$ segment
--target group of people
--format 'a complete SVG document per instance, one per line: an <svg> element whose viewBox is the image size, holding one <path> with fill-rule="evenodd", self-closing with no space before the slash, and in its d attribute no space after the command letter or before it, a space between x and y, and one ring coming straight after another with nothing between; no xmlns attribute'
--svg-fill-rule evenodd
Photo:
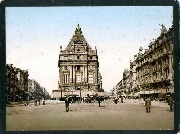
<svg viewBox="0 0 180 134"><path fill-rule="evenodd" d="M34 102L35 107L36 106L41 104L41 99L35 99ZM45 105L45 99L42 100L43 105Z"/></svg>
<svg viewBox="0 0 180 134"><path fill-rule="evenodd" d="M65 102L66 112L69 112L69 108L70 98L68 96L65 98ZM102 100L101 96L97 96L96 99L98 102L100 108L102 106L100 105L102 101Z"/></svg>
<svg viewBox="0 0 180 134"><path fill-rule="evenodd" d="M34 101L34 105L37 106L41 104L41 99L35 99ZM29 106L29 100L25 102L27 103L24 104L24 106ZM45 99L42 100L42 105L45 105Z"/></svg>
<svg viewBox="0 0 180 134"><path fill-rule="evenodd" d="M147 97L145 100L145 104L146 112L149 113L150 113L151 109L151 101L150 97ZM170 112L172 112L174 107L174 101L171 95L168 99L168 104L170 107Z"/></svg>
<svg viewBox="0 0 180 134"><path fill-rule="evenodd" d="M148 96L145 100L145 108L147 113L150 113L151 111L151 98L149 97ZM170 112L172 112L174 107L174 101L172 97L170 96L168 100L168 104L170 107ZM68 95L65 100L66 113L67 112L69 111L69 105L70 101ZM96 98L98 102L100 108L102 106L100 105L102 101L100 96L96 96L98 97ZM113 100L116 105L117 103L119 99L120 98L116 98ZM123 103L123 98L121 95L120 99L121 97L121 103Z"/></svg>
<svg viewBox="0 0 180 134"><path fill-rule="evenodd" d="M121 103L125 102L123 100L124 97L123 96L119 96L119 98L114 98L113 100L116 105L119 100L120 99L121 99Z"/></svg>

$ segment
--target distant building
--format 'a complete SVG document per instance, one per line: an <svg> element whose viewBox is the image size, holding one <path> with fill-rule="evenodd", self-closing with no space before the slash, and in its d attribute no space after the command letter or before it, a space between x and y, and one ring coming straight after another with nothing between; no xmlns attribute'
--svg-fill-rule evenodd
<svg viewBox="0 0 180 134"><path fill-rule="evenodd" d="M64 50L60 46L60 51L58 63L59 71L59 89L61 93L60 97L64 97L64 95L71 94L76 94L80 96L78 97L85 97L87 93L89 94L93 94L102 89L102 76L98 76L100 75L99 70L99 65L97 51L96 46L95 49L92 49L86 40L79 25L79 23L72 38L67 46Z"/></svg>
<svg viewBox="0 0 180 134"><path fill-rule="evenodd" d="M37 81L33 79L29 79L28 86L28 91L30 99L34 99L37 98L35 99L40 98L49 98L49 94L44 87L40 86L40 85Z"/></svg>

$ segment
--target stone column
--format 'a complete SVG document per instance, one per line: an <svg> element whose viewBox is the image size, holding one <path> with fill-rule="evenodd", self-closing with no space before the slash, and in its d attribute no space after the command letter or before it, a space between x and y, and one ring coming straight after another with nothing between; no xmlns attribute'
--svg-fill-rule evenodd
<svg viewBox="0 0 180 134"><path fill-rule="evenodd" d="M85 82L85 66L83 66L83 82Z"/></svg>
<svg viewBox="0 0 180 134"><path fill-rule="evenodd" d="M70 72L71 77L70 75L71 80L71 83L74 83L73 78L74 71L73 70L74 66L72 64L71 69L71 74Z"/></svg>
<svg viewBox="0 0 180 134"><path fill-rule="evenodd" d="M172 79L172 54L170 54L169 57L169 76L168 76L171 81Z"/></svg>
<svg viewBox="0 0 180 134"><path fill-rule="evenodd" d="M75 66L73 66L73 81L75 84L74 78L75 80Z"/></svg>
<svg viewBox="0 0 180 134"><path fill-rule="evenodd" d="M62 85L63 82L62 77L62 66L60 66L59 71L59 76L60 84Z"/></svg>
<svg viewBox="0 0 180 134"><path fill-rule="evenodd" d="M85 71L84 76L86 80L87 83L87 66L84 67Z"/></svg>
<svg viewBox="0 0 180 134"><path fill-rule="evenodd" d="M174 90L173 86L174 88L173 75L173 70L172 66L173 62L172 61L172 57L173 57L171 53L169 56L169 74L168 79L170 79L171 86L168 88L170 88L170 92L175 92L172 90Z"/></svg>

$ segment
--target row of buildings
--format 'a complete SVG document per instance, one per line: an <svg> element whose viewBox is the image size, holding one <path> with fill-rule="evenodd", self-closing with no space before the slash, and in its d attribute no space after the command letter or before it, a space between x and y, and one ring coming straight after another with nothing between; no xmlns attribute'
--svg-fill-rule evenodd
<svg viewBox="0 0 180 134"><path fill-rule="evenodd" d="M88 43L85 38L79 25L79 23L72 38L66 48L64 50L60 45L60 52L58 61L59 73L59 80L58 84L59 88L58 90L53 90L52 92L52 96L56 98L61 98L66 96L67 95L76 95L79 97L84 97L88 94L90 95L94 95L95 93L103 91L102 86L102 77L99 68L98 56L96 47L93 49Z"/></svg>
<svg viewBox="0 0 180 134"><path fill-rule="evenodd" d="M13 64L6 64L6 101L9 102L25 101L30 99L34 99L36 97L43 97L45 94L48 95L48 92L44 89L46 88L41 87L39 83L34 80L28 79L29 73L28 75L28 70L22 70L19 68L14 67Z"/></svg>
<svg viewBox="0 0 180 134"><path fill-rule="evenodd" d="M148 49L143 50L142 46L139 49L139 53L135 55L134 56L134 60L130 62L130 67L129 69L125 69L123 73L123 77L113 90L118 95L126 94L127 95L131 95L138 94L142 96L144 96L148 94L150 94L157 98L160 94L170 93L174 93L174 82L173 51L173 36L172 27L167 30L162 24L162 26L161 33L159 37L151 42L148 46Z"/></svg>

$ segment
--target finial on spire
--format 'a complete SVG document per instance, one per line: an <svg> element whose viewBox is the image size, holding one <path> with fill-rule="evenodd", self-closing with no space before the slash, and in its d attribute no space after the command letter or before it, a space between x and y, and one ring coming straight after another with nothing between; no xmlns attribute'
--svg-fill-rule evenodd
<svg viewBox="0 0 180 134"><path fill-rule="evenodd" d="M78 22L77 28L80 29L79 23Z"/></svg>
<svg viewBox="0 0 180 134"><path fill-rule="evenodd" d="M79 22L75 31L75 35L79 36L83 33L82 32L79 24Z"/></svg>

